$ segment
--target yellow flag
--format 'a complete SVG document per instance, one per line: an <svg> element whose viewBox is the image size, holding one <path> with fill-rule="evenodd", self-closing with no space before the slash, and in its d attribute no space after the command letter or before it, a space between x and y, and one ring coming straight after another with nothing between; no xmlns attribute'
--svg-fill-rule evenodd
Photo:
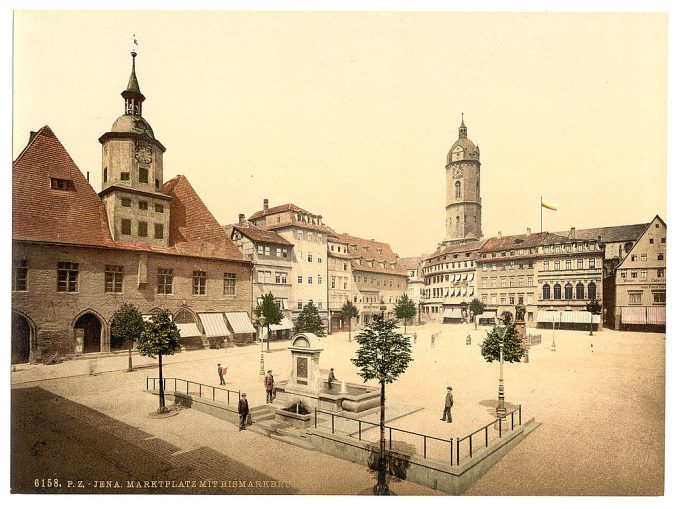
<svg viewBox="0 0 680 509"><path fill-rule="evenodd" d="M547 203L543 201L541 201L541 206L550 210L557 211L557 207L553 205Z"/></svg>

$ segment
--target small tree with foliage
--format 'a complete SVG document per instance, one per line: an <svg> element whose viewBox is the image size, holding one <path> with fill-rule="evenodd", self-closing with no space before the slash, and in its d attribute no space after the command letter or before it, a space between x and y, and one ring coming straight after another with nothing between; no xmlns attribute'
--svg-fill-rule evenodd
<svg viewBox="0 0 680 509"><path fill-rule="evenodd" d="M294 333L312 333L320 337L325 336L325 329L317 308L311 300L303 307L303 309L295 322Z"/></svg>
<svg viewBox="0 0 680 509"><path fill-rule="evenodd" d="M341 314L343 318L343 321L347 321L349 325L349 334L348 341L351 341L352 321L353 318L359 318L359 313L357 307L348 299L343 306L341 310Z"/></svg>
<svg viewBox="0 0 680 509"><path fill-rule="evenodd" d="M477 322L474 318L482 314L485 308L485 304L476 298L472 300L469 306L470 312L472 313L472 317L475 325L475 330L477 327Z"/></svg>
<svg viewBox="0 0 680 509"><path fill-rule="evenodd" d="M509 317L505 316L503 325L493 327L493 329L487 332L487 336L482 345L481 354L487 362L500 361L500 345L502 340L503 344L503 360L512 363L521 361L524 355L525 350L520 337L513 322L511 313ZM501 334L505 328L505 336L501 339Z"/></svg>
<svg viewBox="0 0 680 509"><path fill-rule="evenodd" d="M406 331L407 321L411 319L415 316L417 311L415 303L404 293L399 298L395 306L395 316L399 319L404 321L404 334Z"/></svg>
<svg viewBox="0 0 680 509"><path fill-rule="evenodd" d="M128 350L128 371L133 371L132 362L132 348L133 344L140 336L144 328L144 322L141 314L138 309L138 307L126 302L115 313L112 321L111 328L112 343L119 345L127 344Z"/></svg>
<svg viewBox="0 0 680 509"><path fill-rule="evenodd" d="M265 317L265 322L264 324L267 328L267 349L269 350L270 335L271 335L270 325L280 324L284 317L283 313L276 304L273 294L271 292L263 296L260 303L256 306L255 313L257 317Z"/></svg>
<svg viewBox="0 0 680 509"><path fill-rule="evenodd" d="M163 376L162 367L162 359L163 355L173 355L175 350L179 345L179 332L176 325L170 318L168 310L162 310L145 323L145 326L138 343L138 349L141 355L153 358L158 358L160 386L159 393L159 406L158 413L166 413L168 410L165 405Z"/></svg>
<svg viewBox="0 0 680 509"><path fill-rule="evenodd" d="M602 307L597 300L592 300L586 304L586 310L591 313L599 315L601 313Z"/></svg>
<svg viewBox="0 0 680 509"><path fill-rule="evenodd" d="M389 490L386 477L385 444L385 385L394 382L407 368L412 359L409 339L396 331L398 321L394 319L385 319L383 314L373 316L373 322L357 335L356 339L359 345L356 353L357 357L350 360L359 368L359 374L365 382L369 380L379 380L381 392L380 401L380 452L378 472L378 481L374 489L374 495L389 495Z"/></svg>

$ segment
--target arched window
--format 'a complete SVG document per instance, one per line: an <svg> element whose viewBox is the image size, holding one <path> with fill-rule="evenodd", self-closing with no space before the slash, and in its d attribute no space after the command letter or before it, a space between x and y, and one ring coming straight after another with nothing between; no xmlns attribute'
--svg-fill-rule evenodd
<svg viewBox="0 0 680 509"><path fill-rule="evenodd" d="M588 286L588 299L591 300L595 300L596 296L596 285L594 282L590 282Z"/></svg>
<svg viewBox="0 0 680 509"><path fill-rule="evenodd" d="M573 298L573 286L569 283L567 283L564 288L565 300L572 300Z"/></svg>
<svg viewBox="0 0 680 509"><path fill-rule="evenodd" d="M624 250L626 254L627 253L631 250L633 246L633 242L626 242L624 246Z"/></svg>
<svg viewBox="0 0 680 509"><path fill-rule="evenodd" d="M581 300L585 299L584 298L584 286L582 283L578 283L576 286L576 299Z"/></svg>
<svg viewBox="0 0 680 509"><path fill-rule="evenodd" d="M543 287L543 299L545 300L549 300L550 298L550 286L547 284L546 283Z"/></svg>
<svg viewBox="0 0 680 509"><path fill-rule="evenodd" d="M455 198L457 199L461 198L461 185L460 181L456 181L455 188Z"/></svg>
<svg viewBox="0 0 680 509"><path fill-rule="evenodd" d="M480 196L480 186L479 179L476 184L476 196L478 200Z"/></svg>
<svg viewBox="0 0 680 509"><path fill-rule="evenodd" d="M555 284L553 288L553 297L555 300L559 300L562 298L561 295L561 285L559 284Z"/></svg>

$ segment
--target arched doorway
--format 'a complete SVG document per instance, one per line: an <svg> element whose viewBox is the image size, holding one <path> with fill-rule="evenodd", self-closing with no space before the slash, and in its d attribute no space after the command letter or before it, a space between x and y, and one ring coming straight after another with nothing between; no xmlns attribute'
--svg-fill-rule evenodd
<svg viewBox="0 0 680 509"><path fill-rule="evenodd" d="M101 351L102 326L98 317L91 313L86 313L77 320L74 326L76 337L77 339L82 330L83 344L83 353L97 352Z"/></svg>
<svg viewBox="0 0 680 509"><path fill-rule="evenodd" d="M11 344L11 364L18 364L29 362L30 354L30 348L32 332L30 324L26 318L18 313L12 312L12 319Z"/></svg>

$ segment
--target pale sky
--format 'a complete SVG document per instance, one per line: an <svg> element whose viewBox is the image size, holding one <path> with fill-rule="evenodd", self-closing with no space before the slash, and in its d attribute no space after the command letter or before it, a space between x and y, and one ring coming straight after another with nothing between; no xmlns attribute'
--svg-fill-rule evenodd
<svg viewBox="0 0 680 509"><path fill-rule="evenodd" d="M165 148L165 179L185 174L220 224L235 222L240 211L250 216L268 198L271 206L291 202L320 215L336 231L388 242L403 257L432 252L445 235L445 156L458 135L461 111L465 113L468 136L481 150L482 229L486 237L539 230L540 197L558 206L558 212L544 211L544 231L647 222L657 213L666 219L667 17L663 14L259 13L216 12L125 13L117 12L76 13L18 12L14 23L14 158L26 144L30 132L48 124L84 173L89 170L94 189L100 191L101 147L97 140L123 112L122 90L126 87L131 65L132 33L138 40L137 76L145 97L144 116Z"/></svg>

